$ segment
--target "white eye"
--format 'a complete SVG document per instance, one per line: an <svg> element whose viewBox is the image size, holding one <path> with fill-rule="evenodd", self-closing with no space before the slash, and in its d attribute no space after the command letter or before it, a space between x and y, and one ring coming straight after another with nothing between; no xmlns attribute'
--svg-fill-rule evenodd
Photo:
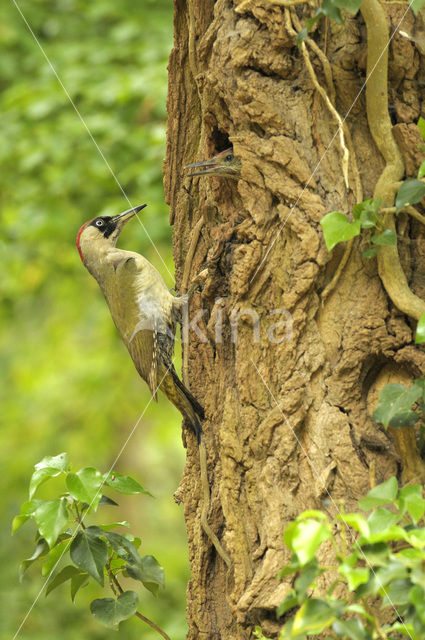
<svg viewBox="0 0 425 640"><path fill-rule="evenodd" d="M102 220L97 220L96 222L96 226L101 227L105 224L104 223Z"/></svg>

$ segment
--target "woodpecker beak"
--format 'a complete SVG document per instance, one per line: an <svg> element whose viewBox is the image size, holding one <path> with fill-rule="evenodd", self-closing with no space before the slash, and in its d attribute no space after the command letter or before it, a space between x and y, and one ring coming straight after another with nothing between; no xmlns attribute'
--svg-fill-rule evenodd
<svg viewBox="0 0 425 640"><path fill-rule="evenodd" d="M118 215L113 217L112 220L117 223L117 225L120 229L136 214L148 205L144 204L128 210Z"/></svg>
<svg viewBox="0 0 425 640"><path fill-rule="evenodd" d="M209 160L193 163L185 166L185 169L192 168L199 168L202 170L187 174L191 177L193 176L204 175L215 174L217 170L220 166L220 161L216 158L212 158Z"/></svg>

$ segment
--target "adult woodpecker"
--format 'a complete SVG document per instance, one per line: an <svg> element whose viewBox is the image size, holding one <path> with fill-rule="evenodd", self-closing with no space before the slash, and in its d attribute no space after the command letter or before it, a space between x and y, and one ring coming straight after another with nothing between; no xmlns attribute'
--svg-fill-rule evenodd
<svg viewBox="0 0 425 640"><path fill-rule="evenodd" d="M194 176L211 175L219 177L226 177L238 180L241 175L241 167L242 167L240 159L235 156L233 152L233 148L228 148L210 159L188 165L184 168L189 169L195 168L200 170L187 174L190 176Z"/></svg>
<svg viewBox="0 0 425 640"><path fill-rule="evenodd" d="M76 243L83 264L99 284L110 310L112 318L140 376L146 381L156 402L159 387L171 402L177 407L196 435L199 444L201 440L202 429L200 421L204 419L204 409L179 379L172 363L176 322L181 315L182 299L172 296L160 274L147 259L137 253L116 248L117 239L124 225L138 212L147 205L144 204L112 217L108 216L99 216L85 223L78 232Z"/></svg>

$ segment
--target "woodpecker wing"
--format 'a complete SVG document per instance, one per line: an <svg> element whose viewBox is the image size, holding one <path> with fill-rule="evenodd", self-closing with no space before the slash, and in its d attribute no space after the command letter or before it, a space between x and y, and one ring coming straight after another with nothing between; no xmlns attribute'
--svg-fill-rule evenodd
<svg viewBox="0 0 425 640"><path fill-rule="evenodd" d="M115 290L121 292L119 304L119 317L124 319L122 330L118 327L135 365L140 375L147 383L155 400L158 386L161 382L158 378L158 362L160 358L171 365L173 352L175 327L173 308L173 299L160 275L152 265L141 255L131 252L121 251L119 256L116 252L114 265L116 285Z"/></svg>

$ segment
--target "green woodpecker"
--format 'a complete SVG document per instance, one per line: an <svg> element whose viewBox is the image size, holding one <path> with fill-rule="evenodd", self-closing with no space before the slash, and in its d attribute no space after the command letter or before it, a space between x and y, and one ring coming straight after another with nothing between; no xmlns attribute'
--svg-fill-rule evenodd
<svg viewBox="0 0 425 640"><path fill-rule="evenodd" d="M106 299L112 318L140 376L146 381L156 402L159 387L171 402L177 407L196 435L199 444L201 440L202 429L200 421L204 418L203 408L179 379L172 363L176 322L181 316L182 298L174 297L169 291L162 277L149 261L138 253L116 248L117 239L123 227L135 214L147 205L141 205L113 217L105 216L96 217L83 225L78 232L76 243L83 264L97 281Z"/></svg>
<svg viewBox="0 0 425 640"><path fill-rule="evenodd" d="M187 174L190 176L194 176L211 175L219 177L226 177L238 180L241 175L241 163L240 159L234 156L233 149L229 148L208 160L187 165L185 168L190 169L195 168L200 170Z"/></svg>

